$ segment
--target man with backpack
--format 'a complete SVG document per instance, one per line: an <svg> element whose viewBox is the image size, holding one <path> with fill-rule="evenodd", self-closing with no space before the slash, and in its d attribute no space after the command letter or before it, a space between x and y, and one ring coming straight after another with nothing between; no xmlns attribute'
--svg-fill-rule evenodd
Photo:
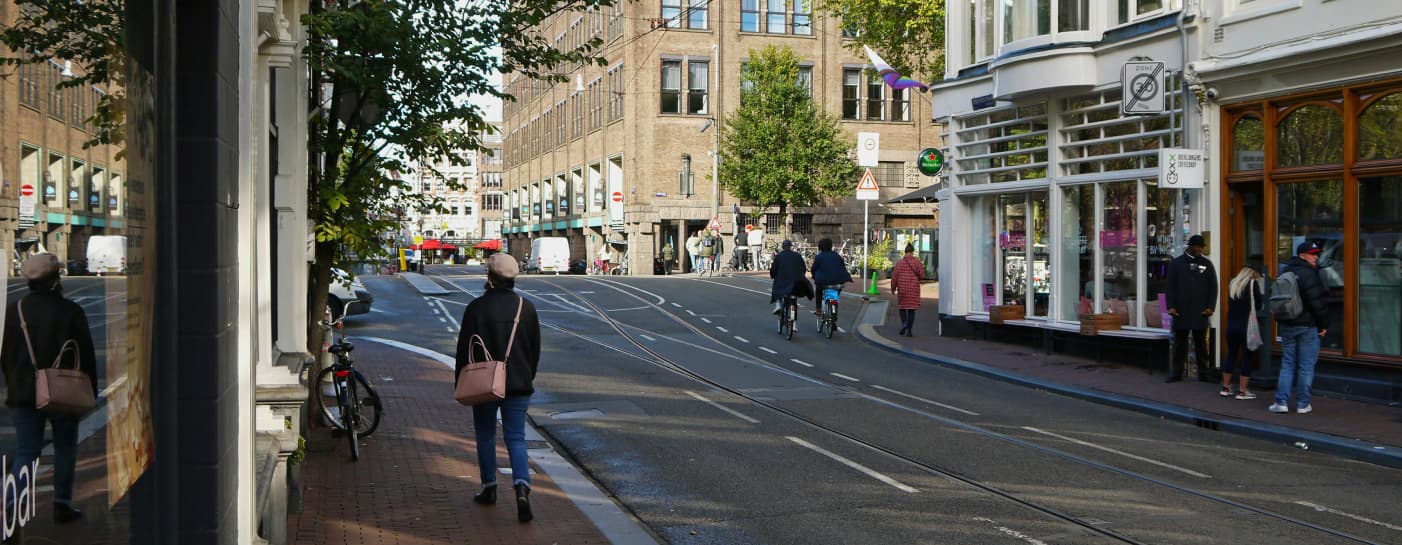
<svg viewBox="0 0 1402 545"><path fill-rule="evenodd" d="M1187 248L1183 254L1172 260L1168 268L1166 298L1167 311L1172 317L1173 344L1172 357L1167 382L1177 382L1183 378L1188 348L1187 344L1190 335L1194 346L1196 367L1200 381L1208 382L1209 354L1206 339L1206 333L1218 299L1218 281L1213 263L1202 253L1206 242L1201 235L1194 235L1189 239Z"/></svg>
<svg viewBox="0 0 1402 545"><path fill-rule="evenodd" d="M1288 401L1293 389L1296 396L1297 414L1312 413L1311 391L1315 368L1322 340L1331 324L1325 298L1328 294L1317 270L1321 249L1316 243L1305 241L1296 248L1296 256L1286 262L1271 291L1270 308L1279 330L1282 346L1282 359L1275 399L1269 410L1274 413L1289 413Z"/></svg>
<svg viewBox="0 0 1402 545"><path fill-rule="evenodd" d="M712 236L712 232L708 230L704 232L703 237L700 242L700 249L701 263L698 272L704 271L712 268L714 256L716 255L716 247L717 237Z"/></svg>

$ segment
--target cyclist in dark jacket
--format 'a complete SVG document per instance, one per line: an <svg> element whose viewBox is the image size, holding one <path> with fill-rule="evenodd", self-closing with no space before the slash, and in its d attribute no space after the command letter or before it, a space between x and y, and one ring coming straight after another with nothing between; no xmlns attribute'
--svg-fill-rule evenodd
<svg viewBox="0 0 1402 545"><path fill-rule="evenodd" d="M540 327L535 307L514 291L514 280L519 272L518 263L508 256L497 254L488 258L486 292L467 306L462 319L456 357L456 373L460 375L468 360L472 336L479 335L491 357L504 358L506 365L506 397L500 401L472 406L476 446L482 489L473 499L476 503L490 505L496 502L497 490L496 428L498 409L501 414L502 435L508 450L517 503L518 521L529 522L533 517L529 500L530 486L529 461L525 436L525 423L541 348ZM472 356L475 361L489 361L488 356L479 350Z"/></svg>
<svg viewBox="0 0 1402 545"><path fill-rule="evenodd" d="M1312 382L1321 342L1331 324L1326 300L1328 293L1317 270L1321 249L1316 243L1306 241L1297 247L1297 255L1285 263L1282 273L1293 272L1297 278L1296 284L1304 311L1295 319L1277 319L1282 346L1282 360L1279 374L1275 401L1269 408L1270 412L1285 413L1289 411L1288 401L1293 389L1296 396L1297 412L1301 414L1312 412L1311 398Z"/></svg>
<svg viewBox="0 0 1402 545"><path fill-rule="evenodd" d="M770 275L773 280L771 292L771 302L775 304L773 311L776 315L781 313L784 298L791 294L797 297L813 298L813 290L805 276L807 269L802 256L792 250L792 241L784 240L781 245L781 251L775 255L770 271Z"/></svg>
<svg viewBox="0 0 1402 545"><path fill-rule="evenodd" d="M812 264L811 273L815 286L816 292L820 295L826 287L833 287L840 291L843 285L853 280L842 257L836 252L832 250L833 244L831 239L825 238L818 241L819 252L815 257ZM815 314L822 314L822 297L815 297Z"/></svg>

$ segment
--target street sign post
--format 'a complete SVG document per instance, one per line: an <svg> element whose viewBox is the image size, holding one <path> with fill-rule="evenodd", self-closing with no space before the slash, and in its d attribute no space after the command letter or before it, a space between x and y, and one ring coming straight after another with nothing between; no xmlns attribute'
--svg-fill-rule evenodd
<svg viewBox="0 0 1402 545"><path fill-rule="evenodd" d="M917 168L920 173L926 176L937 176L942 170L945 163L945 159L943 154L938 148L927 148L922 150L917 158Z"/></svg>
<svg viewBox="0 0 1402 545"><path fill-rule="evenodd" d="M1164 79L1165 62L1127 62L1122 69L1121 89L1123 89L1121 107L1122 115L1153 115L1163 113L1166 107Z"/></svg>
<svg viewBox="0 0 1402 545"><path fill-rule="evenodd" d="M862 201L864 210L863 251L864 257L868 252L868 242L870 230L869 223L869 205L871 201L879 198L879 187L870 168L866 168L856 188L856 198ZM863 292L867 292L867 262L865 257L862 264Z"/></svg>
<svg viewBox="0 0 1402 545"><path fill-rule="evenodd" d="M857 151L858 165L866 167L878 166L879 148L879 143L880 133L870 132L858 133L857 142Z"/></svg>
<svg viewBox="0 0 1402 545"><path fill-rule="evenodd" d="M33 184L27 182L22 184L20 188L19 211L20 224L30 223L25 228L33 224L37 202L36 190Z"/></svg>
<svg viewBox="0 0 1402 545"><path fill-rule="evenodd" d="M713 216L713 217L708 224L707 229L713 231L719 232L721 228L721 224L719 221L718 216Z"/></svg>

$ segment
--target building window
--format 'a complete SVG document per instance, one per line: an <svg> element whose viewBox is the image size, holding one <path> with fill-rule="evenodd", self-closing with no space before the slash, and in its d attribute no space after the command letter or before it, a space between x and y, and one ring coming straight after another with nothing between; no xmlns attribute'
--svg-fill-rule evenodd
<svg viewBox="0 0 1402 545"><path fill-rule="evenodd" d="M84 128L84 121L86 118L87 94L84 92L85 88L81 86L69 88L67 92L70 93L70 111L69 124L73 127L83 131Z"/></svg>
<svg viewBox="0 0 1402 545"><path fill-rule="evenodd" d="M1258 116L1250 115L1242 118L1236 122L1232 131L1232 143L1233 159L1230 163L1233 171L1261 170L1264 166L1265 157L1264 140L1264 124Z"/></svg>
<svg viewBox="0 0 1402 545"><path fill-rule="evenodd" d="M1321 343L1321 348L1328 350L1342 350L1345 329L1358 329L1346 327L1344 317L1345 286L1344 223L1343 181L1335 179L1324 181L1277 184L1277 263L1283 263L1295 257L1295 247L1302 242L1309 241L1317 243L1324 251L1319 255L1318 273L1326 291L1327 312L1334 327L1330 327ZM1375 274L1376 266L1369 262L1370 276ZM1391 265L1390 274L1396 275L1396 265ZM1368 285L1375 279L1370 278L1361 282ZM1366 196L1360 191L1360 198Z"/></svg>
<svg viewBox="0 0 1402 545"><path fill-rule="evenodd" d="M759 4L760 0L741 0L741 32L760 32L760 12Z"/></svg>
<svg viewBox="0 0 1402 545"><path fill-rule="evenodd" d="M49 109L48 114L55 119L62 120L65 114L64 94L64 90L56 88L65 78L61 75L61 68L51 62L47 65L48 69L50 83L48 87L49 101Z"/></svg>
<svg viewBox="0 0 1402 545"><path fill-rule="evenodd" d="M36 110L40 109L40 85L41 75L40 64L36 63L21 64L19 68L19 98L20 104Z"/></svg>
<svg viewBox="0 0 1402 545"><path fill-rule="evenodd" d="M688 83L689 87L687 113L701 115L709 114L708 101L708 88L709 78L707 62L692 61L688 63Z"/></svg>
<svg viewBox="0 0 1402 545"><path fill-rule="evenodd" d="M1118 22L1122 24L1147 16L1153 15L1162 10L1165 6L1165 0L1118 0Z"/></svg>
<svg viewBox="0 0 1402 545"><path fill-rule="evenodd" d="M603 87L601 79L596 78L588 84L589 108L589 130L592 131L597 129L602 126L603 120Z"/></svg>
<svg viewBox="0 0 1402 545"><path fill-rule="evenodd" d="M681 0L661 0L661 17L666 20L666 24L668 28L681 28L682 24L681 17Z"/></svg>
<svg viewBox="0 0 1402 545"><path fill-rule="evenodd" d="M623 64L619 64L608 71L609 87L609 121L614 121L622 118L624 111L625 84Z"/></svg>
<svg viewBox="0 0 1402 545"><path fill-rule="evenodd" d="M1402 158L1402 91L1385 96L1368 105L1359 119L1358 138L1358 160L1361 161Z"/></svg>
<svg viewBox="0 0 1402 545"><path fill-rule="evenodd" d="M971 0L968 5L966 33L967 53L966 64L973 64L988 58L995 54L995 31L994 20L997 7L993 0Z"/></svg>
<svg viewBox="0 0 1402 545"><path fill-rule="evenodd" d="M1051 0L1005 0L1003 5L1004 43L1007 43L1050 33L1051 10L1049 4Z"/></svg>
<svg viewBox="0 0 1402 545"><path fill-rule="evenodd" d="M567 140L566 132L568 124L568 112L566 100L560 100L556 105L554 111L555 139L552 144L551 148L564 144Z"/></svg>
<svg viewBox="0 0 1402 545"><path fill-rule="evenodd" d="M503 194L485 194L483 202L483 209L490 211L498 211L503 209Z"/></svg>
<svg viewBox="0 0 1402 545"><path fill-rule="evenodd" d="M911 105L909 98L909 89L893 90L891 92L891 114L890 119L893 121L910 121L911 117L910 109Z"/></svg>
<svg viewBox="0 0 1402 545"><path fill-rule="evenodd" d="M860 108L861 100L860 95L861 87L861 69L843 69L842 119L860 119Z"/></svg>
<svg viewBox="0 0 1402 545"><path fill-rule="evenodd" d="M786 8L787 0L767 0L767 25L766 32L777 34L785 34L786 28L787 13Z"/></svg>
<svg viewBox="0 0 1402 545"><path fill-rule="evenodd" d="M576 93L571 98L572 105L571 109L574 115L572 138L580 138L584 132L585 109L588 105L586 99L588 95L581 93Z"/></svg>
<svg viewBox="0 0 1402 545"><path fill-rule="evenodd" d="M688 27L695 30L703 30L708 29L708 8L710 0L690 0L689 11L687 18Z"/></svg>
<svg viewBox="0 0 1402 545"><path fill-rule="evenodd" d="M663 60L662 65L660 97L661 101L660 112L666 114L681 114L681 61L669 60Z"/></svg>
<svg viewBox="0 0 1402 545"><path fill-rule="evenodd" d="M794 234L809 235L813 235L813 214L792 214L792 231Z"/></svg>
<svg viewBox="0 0 1402 545"><path fill-rule="evenodd" d="M617 2L612 7L608 28L609 36L610 41L616 39L622 35L624 26L623 22L624 6L624 2Z"/></svg>
<svg viewBox="0 0 1402 545"><path fill-rule="evenodd" d="M813 95L813 84L812 80L813 68L811 65L801 65L799 68L798 81L799 85L805 89L810 97Z"/></svg>
<svg viewBox="0 0 1402 545"><path fill-rule="evenodd" d="M885 119L884 108L884 94L885 86L884 82L878 74L870 73L867 80L866 118L870 120L881 120Z"/></svg>
<svg viewBox="0 0 1402 545"><path fill-rule="evenodd" d="M811 4L811 0L793 0L794 13L793 16L793 34L805 36L812 35L813 31L812 25Z"/></svg>
<svg viewBox="0 0 1402 545"><path fill-rule="evenodd" d="M764 219L765 230L769 233L780 233L781 219L780 214L774 213L766 213Z"/></svg>
<svg viewBox="0 0 1402 545"><path fill-rule="evenodd" d="M1001 109L964 118L959 120L963 128L958 132L960 143L955 150L965 184L991 183L1046 178L1048 155L1047 144L1048 130L1045 104L1035 104L1022 107Z"/></svg>
<svg viewBox="0 0 1402 545"><path fill-rule="evenodd" d="M1343 116L1333 107L1315 104L1307 104L1291 111L1280 119L1277 130L1278 140L1277 164L1279 168L1342 163L1344 154L1343 145L1344 123Z"/></svg>
<svg viewBox="0 0 1402 545"><path fill-rule="evenodd" d="M1164 147L1172 136L1170 117L1179 103L1178 95L1170 95L1170 111L1163 114L1152 116L1121 116L1120 111L1120 92L1116 90L1066 99L1062 104L1061 145L1062 160L1058 162L1064 175L1077 175L1157 167L1158 148Z"/></svg>

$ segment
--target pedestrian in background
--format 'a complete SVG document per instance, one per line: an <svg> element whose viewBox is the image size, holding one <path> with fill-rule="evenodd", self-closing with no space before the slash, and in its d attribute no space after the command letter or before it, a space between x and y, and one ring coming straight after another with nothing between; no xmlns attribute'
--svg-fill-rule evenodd
<svg viewBox="0 0 1402 545"><path fill-rule="evenodd" d="M684 245L691 265L690 272L700 272L701 252L700 247L701 241L699 232L693 232Z"/></svg>
<svg viewBox="0 0 1402 545"><path fill-rule="evenodd" d="M721 271L721 260L725 252L724 245L724 238L719 230L714 230L711 237L713 244L711 262L711 268L713 273Z"/></svg>
<svg viewBox="0 0 1402 545"><path fill-rule="evenodd" d="M50 365L60 356L65 344L71 340L77 344L77 353L61 361L65 368L75 367L88 376L95 399L97 395L96 359L87 317L82 307L63 296L59 261L53 253L40 253L27 257L22 266L22 275L28 282L29 294L8 303L0 355L7 390L6 406L10 408L17 441L16 453L9 469L11 476L16 476L19 469L30 465L39 457L44 446L44 432L46 423L52 426L53 458L53 518L60 524L79 520L83 513L73 506L79 416L52 414L36 408L36 367ZM34 487L35 474L29 473L30 485Z"/></svg>
<svg viewBox="0 0 1402 545"><path fill-rule="evenodd" d="M1259 346L1253 348L1248 341L1248 328L1251 321L1257 319L1253 310L1258 308L1264 300L1264 292L1260 282L1262 276L1258 265L1253 264L1245 267L1229 282L1229 299L1226 318L1226 354L1222 361L1222 389L1220 393L1221 397L1233 397L1240 400L1256 399L1255 394L1250 391L1248 386ZM1238 374L1240 383L1237 391L1233 393L1231 381L1234 373ZM1257 329L1255 342L1260 342L1259 328Z"/></svg>
<svg viewBox="0 0 1402 545"><path fill-rule="evenodd" d="M514 490L516 495L518 520L527 522L533 519L530 501L530 474L525 432L526 419L541 349L540 327L535 306L513 291L519 270L518 264L507 256L496 255L488 259L485 292L470 303L464 311L457 347L455 376L460 376L469 361L487 361L496 357L506 362L506 397L500 401L480 404L472 407L476 448L482 487L473 498L474 502L485 505L495 505L497 497L496 425L499 411L503 436L509 455ZM473 335L481 337L487 354L469 354Z"/></svg>
<svg viewBox="0 0 1402 545"><path fill-rule="evenodd" d="M921 307L921 283L923 279L924 265L914 254L915 250L913 244L908 243L904 250L904 257L896 263L892 273L892 293L897 295L897 304L902 326L898 334L913 337L912 330L916 311Z"/></svg>
<svg viewBox="0 0 1402 545"><path fill-rule="evenodd" d="M701 258L698 273L711 268L716 254L716 249L717 237L712 236L712 232L708 230L704 232L699 245L699 250Z"/></svg>
<svg viewBox="0 0 1402 545"><path fill-rule="evenodd" d="M664 263L664 274L670 274L671 265L674 258L675 252L671 242L669 240L662 249L662 255Z"/></svg>
<svg viewBox="0 0 1402 545"><path fill-rule="evenodd" d="M1282 345L1282 361L1279 373L1275 401L1269 408L1272 413L1288 413L1288 402L1293 389L1296 396L1297 414L1306 414L1312 412L1311 396L1314 373L1322 338L1326 336L1331 321L1325 299L1328 293L1317 270L1321 248L1313 242L1304 242L1297 246L1296 256L1285 263L1282 273L1291 272L1296 276L1296 285L1303 312L1294 318L1275 317Z"/></svg>
<svg viewBox="0 0 1402 545"><path fill-rule="evenodd" d="M611 258L611 253L607 241L601 241L598 253L599 268L604 275L609 273Z"/></svg>
<svg viewBox="0 0 1402 545"><path fill-rule="evenodd" d="M1184 253L1171 261L1168 270L1166 286L1166 302L1168 313L1172 316L1173 346L1169 372L1166 382L1177 382L1183 378L1188 350L1188 339L1191 335L1195 353L1195 363L1200 381L1208 382L1209 354L1206 336L1218 298L1218 283L1215 269L1211 261L1203 255L1205 240L1201 235L1193 235L1189 240Z"/></svg>

